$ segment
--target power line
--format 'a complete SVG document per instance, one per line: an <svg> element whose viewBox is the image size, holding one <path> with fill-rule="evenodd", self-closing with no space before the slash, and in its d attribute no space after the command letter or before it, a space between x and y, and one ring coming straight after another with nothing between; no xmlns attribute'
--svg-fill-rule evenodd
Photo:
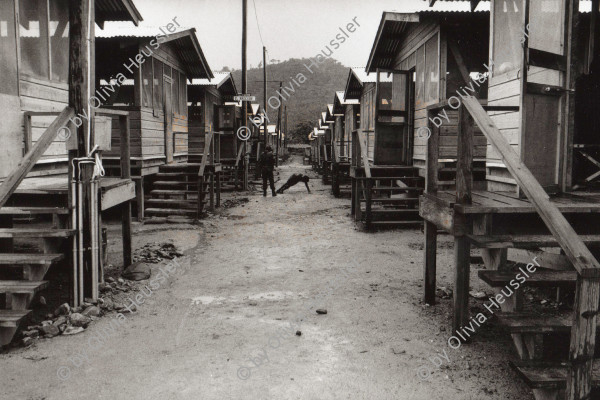
<svg viewBox="0 0 600 400"><path fill-rule="evenodd" d="M255 0L253 0L253 3L255 12L255 16L258 30L260 39L263 46L264 47L265 47L261 32L260 27L260 25L258 19L257 12Z"/></svg>

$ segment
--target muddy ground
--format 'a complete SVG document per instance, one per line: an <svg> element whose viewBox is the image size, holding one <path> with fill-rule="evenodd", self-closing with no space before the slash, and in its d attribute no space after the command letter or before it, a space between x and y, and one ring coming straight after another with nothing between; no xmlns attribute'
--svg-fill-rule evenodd
<svg viewBox="0 0 600 400"><path fill-rule="evenodd" d="M448 347L451 298L439 298L439 304L431 307L422 303L422 234L420 229L371 233L357 231L349 216L349 199L334 199L329 188L313 178L311 195L299 184L283 196L262 198L260 191L224 196L224 200L248 196L249 202L222 211L197 225L135 225L134 247L172 240L185 254L145 300L134 314L124 314L119 325L114 325L118 314L112 313L95 322L82 334L40 340L30 348L11 349L0 354L0 398L5 399L352 399L450 400L483 399L532 399L529 390L508 367L508 360L516 358L511 339L489 321L480 328L474 341L455 350ZM438 286L451 288L453 244L449 236L439 236ZM116 265L121 257L116 225L110 228L109 259ZM310 171L296 158L280 168L283 181L292 173ZM490 290L476 278L476 266L472 268L474 290ZM164 263L153 265L153 277L168 266ZM482 308L482 301L472 299L472 309ZM316 314L316 309L326 309L328 314Z"/></svg>

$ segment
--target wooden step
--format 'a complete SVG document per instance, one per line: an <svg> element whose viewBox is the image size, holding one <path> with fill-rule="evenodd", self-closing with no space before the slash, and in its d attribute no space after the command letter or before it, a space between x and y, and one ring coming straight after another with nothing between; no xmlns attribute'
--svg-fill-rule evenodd
<svg viewBox="0 0 600 400"><path fill-rule="evenodd" d="M75 230L69 229L55 229L49 228L45 229L31 228L0 228L0 238L64 238L71 237L75 234Z"/></svg>
<svg viewBox="0 0 600 400"><path fill-rule="evenodd" d="M181 164L161 165L159 168L159 172L169 172L188 171L194 169L197 171L199 169L200 165L199 163L191 163L187 164Z"/></svg>
<svg viewBox="0 0 600 400"><path fill-rule="evenodd" d="M544 316L522 313L497 312L496 315L498 325L505 327L512 333L544 334L547 333L570 333L572 325L573 314L569 312L563 312L557 315L548 316ZM600 318L597 321L597 327L600 327Z"/></svg>
<svg viewBox="0 0 600 400"><path fill-rule="evenodd" d="M517 274L521 274L526 280L523 285L535 287L547 287L570 286L575 284L577 279L577 271L549 271L537 270L533 273L529 273L526 269L523 269L529 277L525 276L521 271L510 272L487 270L482 270L478 271L478 277L492 287L503 287L509 284L511 280L517 281L515 277Z"/></svg>
<svg viewBox="0 0 600 400"><path fill-rule="evenodd" d="M153 181L153 186L173 187L190 186L197 186L198 182L197 181L193 182L194 181L187 182L189 181L155 181L154 183Z"/></svg>
<svg viewBox="0 0 600 400"><path fill-rule="evenodd" d="M382 221L386 221L393 222L405 220L408 218L412 220L419 220L419 209L410 209L400 209L378 210L371 210L372 217L374 222Z"/></svg>
<svg viewBox="0 0 600 400"><path fill-rule="evenodd" d="M515 362L511 361L509 364L531 389L562 389L566 388L566 380L568 364L564 363L558 364L554 363L534 362ZM592 379L592 388L600 388L600 371L594 369Z"/></svg>
<svg viewBox="0 0 600 400"><path fill-rule="evenodd" d="M145 208L145 213L150 216L168 216L172 215L187 216L193 217L197 215L197 210L174 209L162 208Z"/></svg>
<svg viewBox="0 0 600 400"><path fill-rule="evenodd" d="M151 195L171 195L175 196L176 195L180 196L187 195L197 195L199 191L197 190L178 190L172 189L174 190L160 189L155 189L151 191L150 192ZM209 193L208 189L203 191L204 195Z"/></svg>
<svg viewBox="0 0 600 400"><path fill-rule="evenodd" d="M197 209L197 200L189 200L167 199L159 199L154 198L146 200L146 206L161 206L158 208L174 208L193 209Z"/></svg>
<svg viewBox="0 0 600 400"><path fill-rule="evenodd" d="M195 177L197 181L198 177L198 172L160 172L155 175L158 178L175 178L187 176L188 177Z"/></svg>
<svg viewBox="0 0 600 400"><path fill-rule="evenodd" d="M0 327L5 328L14 328L18 327L19 323L33 311L29 310L0 310Z"/></svg>
<svg viewBox="0 0 600 400"><path fill-rule="evenodd" d="M401 227L416 227L423 224L423 220L418 220L414 220L400 221L372 221L370 224L371 228L376 229L389 229Z"/></svg>
<svg viewBox="0 0 600 400"><path fill-rule="evenodd" d="M35 215L53 215L51 214L64 215L69 214L69 208L53 207L2 207L0 210L0 215L28 216Z"/></svg>
<svg viewBox="0 0 600 400"><path fill-rule="evenodd" d="M379 176L375 177L373 176L370 178L360 178L358 179L367 180L397 180L418 181L424 181L425 179L424 177L418 176L389 176L391 177L383 176Z"/></svg>
<svg viewBox="0 0 600 400"><path fill-rule="evenodd" d="M420 198L412 197L409 197L405 198L373 198L371 203L385 204L389 205L402 204L418 202Z"/></svg>
<svg viewBox="0 0 600 400"><path fill-rule="evenodd" d="M14 280L0 280L0 293L25 294L34 294L41 290L48 288L49 282L47 281L36 281Z"/></svg>
<svg viewBox="0 0 600 400"><path fill-rule="evenodd" d="M0 265L49 265L64 259L64 254L46 254L14 253L0 253Z"/></svg>
<svg viewBox="0 0 600 400"><path fill-rule="evenodd" d="M557 240L551 235L500 235L496 236L476 235L469 235L468 233L467 237L472 244L479 248L525 248L552 247L560 247ZM587 245L600 245L600 235L579 235L578 237Z"/></svg>

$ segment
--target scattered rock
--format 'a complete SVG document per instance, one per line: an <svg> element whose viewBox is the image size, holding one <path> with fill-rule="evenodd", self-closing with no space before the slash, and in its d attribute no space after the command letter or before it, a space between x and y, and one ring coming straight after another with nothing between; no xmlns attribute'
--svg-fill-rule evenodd
<svg viewBox="0 0 600 400"><path fill-rule="evenodd" d="M98 301L96 300L91 299L93 298L86 298L85 297L84 302L92 305L97 305L98 303Z"/></svg>
<svg viewBox="0 0 600 400"><path fill-rule="evenodd" d="M139 262L133 264L126 268L122 275L126 279L136 281L146 280L150 278L151 272L150 266L145 263Z"/></svg>
<svg viewBox="0 0 600 400"><path fill-rule="evenodd" d="M22 345L26 347L30 346L34 343L34 339L30 337L24 337L21 342L22 342Z"/></svg>
<svg viewBox="0 0 600 400"><path fill-rule="evenodd" d="M296 332L296 336L301 336L302 334L303 333L299 330L297 331Z"/></svg>
<svg viewBox="0 0 600 400"><path fill-rule="evenodd" d="M125 284L125 280L123 278L119 278L118 277L117 282L121 284Z"/></svg>
<svg viewBox="0 0 600 400"><path fill-rule="evenodd" d="M472 297L478 299L486 299L487 297L486 293L481 291L470 291L469 294Z"/></svg>
<svg viewBox="0 0 600 400"><path fill-rule="evenodd" d="M52 337L56 336L60 334L60 332L59 328L53 325L45 325L47 326L42 326L40 330L40 334L42 334L46 337Z"/></svg>
<svg viewBox="0 0 600 400"><path fill-rule="evenodd" d="M114 306L114 302L109 298L102 298L104 299L100 299L100 308L104 310L109 310L107 311L113 310Z"/></svg>
<svg viewBox="0 0 600 400"><path fill-rule="evenodd" d="M110 283L115 282L115 278L113 277L107 277L106 280L106 282Z"/></svg>
<svg viewBox="0 0 600 400"><path fill-rule="evenodd" d="M37 330L29 330L27 331L23 331L22 333L23 337L34 338L40 337L39 336L39 331Z"/></svg>
<svg viewBox="0 0 600 400"><path fill-rule="evenodd" d="M65 316L59 316L53 323L53 325L60 328L62 325L66 325L68 321L68 318Z"/></svg>
<svg viewBox="0 0 600 400"><path fill-rule="evenodd" d="M64 303L55 310L54 315L56 316L65 315L69 315L70 311L70 307L68 303Z"/></svg>
<svg viewBox="0 0 600 400"><path fill-rule="evenodd" d="M68 326L63 333L63 335L74 335L85 331L85 329L81 327L78 327Z"/></svg>
<svg viewBox="0 0 600 400"><path fill-rule="evenodd" d="M439 297L444 299L451 298L453 295L453 290L449 288L444 287L440 287L437 289L440 293L439 292Z"/></svg>
<svg viewBox="0 0 600 400"><path fill-rule="evenodd" d="M53 321L51 320L45 320L47 321L42 321L41 325L42 327L44 326L48 326L53 324Z"/></svg>
<svg viewBox="0 0 600 400"><path fill-rule="evenodd" d="M96 317L100 316L101 312L100 308L99 308L96 306L91 306L87 308L81 313L81 314L85 316L92 317Z"/></svg>
<svg viewBox="0 0 600 400"><path fill-rule="evenodd" d="M43 305L47 305L47 302L44 296L40 296L39 301L40 304Z"/></svg>
<svg viewBox="0 0 600 400"><path fill-rule="evenodd" d="M327 314L327 310L325 309L318 309L317 308L316 313L322 315Z"/></svg>
<svg viewBox="0 0 600 400"><path fill-rule="evenodd" d="M258 304L258 302L256 301L250 301L249 304L251 306L257 306Z"/></svg>
<svg viewBox="0 0 600 400"><path fill-rule="evenodd" d="M102 283L98 283L100 284L98 285L100 293L104 293L111 292L112 290L110 283L106 282ZM114 283L114 280L113 281Z"/></svg>
<svg viewBox="0 0 600 400"><path fill-rule="evenodd" d="M70 321L73 326L86 328L91 322L92 321L90 317L77 313L73 313L70 317Z"/></svg>

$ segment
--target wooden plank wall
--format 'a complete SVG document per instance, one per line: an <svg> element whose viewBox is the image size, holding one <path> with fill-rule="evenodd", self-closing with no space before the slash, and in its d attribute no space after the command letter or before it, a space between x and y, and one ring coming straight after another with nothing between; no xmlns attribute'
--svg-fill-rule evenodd
<svg viewBox="0 0 600 400"><path fill-rule="evenodd" d="M68 85L41 81L36 79L23 77L26 79L20 79L20 94L22 117L25 111L54 111L61 112L68 103ZM68 157L66 149L64 135L60 135L50 146L40 160L42 164L54 160L59 160L66 161ZM32 117L32 145L36 143L39 138L56 117L53 116L45 117ZM21 118L22 122L23 139L25 130L24 125L24 118Z"/></svg>
<svg viewBox="0 0 600 400"><path fill-rule="evenodd" d="M395 57L394 69L405 70L415 69L418 78L424 72L425 62L418 62L417 54L424 55L422 47L432 38L438 37L438 58L439 83L438 98L426 100L415 97L415 109L413 139L413 164L421 169L421 174L425 174L425 163L427 151L427 137L420 137L417 133L421 127L428 127L427 107L455 94L447 92L446 72L450 69L455 68L454 63L447 62L451 54L447 47L447 40L445 30L442 30L438 21L431 19L409 26L403 35L402 44ZM455 160L457 157L458 111L446 106L446 110L449 121L444 120L439 133L440 159L448 159ZM474 133L474 159L485 159L487 141L480 130L476 129Z"/></svg>
<svg viewBox="0 0 600 400"><path fill-rule="evenodd" d="M376 102L375 98L376 94L376 83L369 82L364 84L360 102L361 106L360 110L361 120L361 125L360 127L365 133L367 140L369 160L373 160L374 154L375 132L374 134L375 120L375 108Z"/></svg>
<svg viewBox="0 0 600 400"><path fill-rule="evenodd" d="M352 134L353 130L358 126L355 109L361 107L358 105L345 105L345 119L344 124L345 134L344 141L345 139L348 143L345 144L344 151L344 156L351 157L351 153L352 145L351 143L353 135Z"/></svg>
<svg viewBox="0 0 600 400"><path fill-rule="evenodd" d="M488 97L488 105L493 106L520 106L520 81L517 69L501 76L491 78L489 82ZM490 144L487 148L486 155L486 172L488 183L488 189L494 191L513 191L516 189L515 182L503 163L499 154ZM516 152L519 153L520 141L519 133L520 119L520 112L490 112L491 119Z"/></svg>

